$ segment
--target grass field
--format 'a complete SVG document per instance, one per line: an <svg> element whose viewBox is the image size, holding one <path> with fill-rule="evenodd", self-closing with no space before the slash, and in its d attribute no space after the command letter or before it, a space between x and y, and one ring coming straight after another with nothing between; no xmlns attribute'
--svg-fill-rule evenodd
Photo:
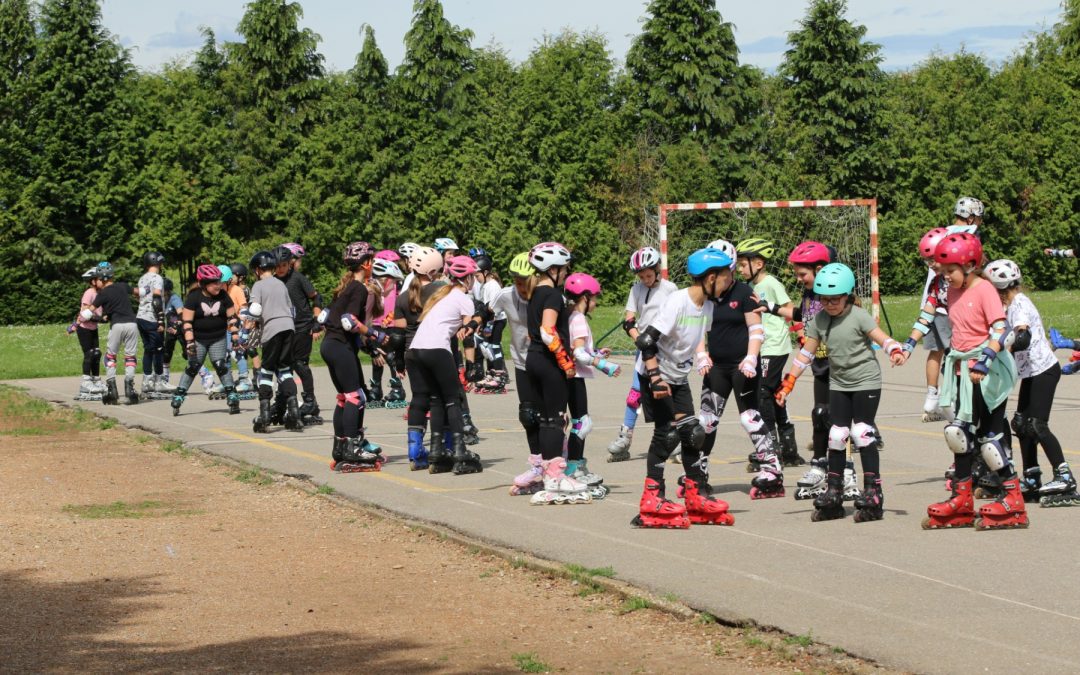
<svg viewBox="0 0 1080 675"><path fill-rule="evenodd" d="M81 373L81 354L76 337L66 335L66 325L9 326L0 327L0 380L43 377L73 376ZM1031 297L1041 312L1045 328L1056 327L1069 337L1080 338L1080 292L1075 291L1030 292ZM884 313L881 325L891 325L892 335L901 340L906 338L918 311L918 296L885 296L882 301ZM592 317L593 332L599 346L629 347L629 341L620 328L616 329L607 340L599 341L602 336L621 322L623 311L621 305L599 307ZM185 365L178 348L172 362L173 373L179 373ZM317 343L312 355L312 365L323 365ZM504 350L508 350L509 330L504 333ZM101 345L104 349L106 330L101 330ZM137 372L141 373L141 360Z"/></svg>

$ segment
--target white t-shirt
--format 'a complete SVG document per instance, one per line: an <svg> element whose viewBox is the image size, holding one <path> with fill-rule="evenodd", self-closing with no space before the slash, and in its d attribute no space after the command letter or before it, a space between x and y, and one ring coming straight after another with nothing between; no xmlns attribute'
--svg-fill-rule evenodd
<svg viewBox="0 0 1080 675"><path fill-rule="evenodd" d="M594 350L593 338L587 318L584 314L578 311L571 312L569 320L569 332L571 343L571 354L574 350L573 346L578 338L583 338L585 341L585 349L591 354ZM584 365L575 360L576 377L590 379L595 376L594 369L591 365Z"/></svg>
<svg viewBox="0 0 1080 675"><path fill-rule="evenodd" d="M511 330L510 350L515 369L526 370L525 362L530 340L528 334L526 321L528 302L519 295L516 288L512 285L500 289L488 307L498 315L505 315Z"/></svg>
<svg viewBox="0 0 1080 675"><path fill-rule="evenodd" d="M471 296L456 288L432 307L429 312L420 323L411 344L412 349L443 349L450 352L451 339L462 326L462 316L473 316L474 306Z"/></svg>
<svg viewBox="0 0 1080 675"><path fill-rule="evenodd" d="M157 318L153 309L152 300L155 289L162 298L164 308L163 287L163 279L160 274L148 272L140 277L137 287L139 296L139 303L136 318L139 319L156 322Z"/></svg>
<svg viewBox="0 0 1080 675"><path fill-rule="evenodd" d="M670 295L651 324L660 334L658 349L659 369L664 380L672 384L683 384L687 382L689 374L693 368L698 347L702 342L707 330L712 324L713 303L706 300L700 308L690 298L689 289L680 289ZM643 360L639 354L636 367L639 374L645 376L645 369Z"/></svg>
<svg viewBox="0 0 1080 675"><path fill-rule="evenodd" d="M494 320L506 320L506 315L504 312L495 310L492 306L494 299L502 289L498 282L494 278L489 278L485 283L481 284L478 280L474 281L472 292L472 296L479 302L485 305L495 313Z"/></svg>
<svg viewBox="0 0 1080 675"><path fill-rule="evenodd" d="M664 304L666 298L678 290L677 286L672 282L666 279L660 279L653 288L648 288L639 280L634 283L629 294L625 310L636 314L636 326L639 332L652 325L659 310Z"/></svg>
<svg viewBox="0 0 1080 675"><path fill-rule="evenodd" d="M1041 374L1058 363L1049 344L1038 310L1026 295L1018 293L1006 310L1008 324L1014 327L1027 325L1032 337L1028 350L1013 352L1019 378L1029 378Z"/></svg>

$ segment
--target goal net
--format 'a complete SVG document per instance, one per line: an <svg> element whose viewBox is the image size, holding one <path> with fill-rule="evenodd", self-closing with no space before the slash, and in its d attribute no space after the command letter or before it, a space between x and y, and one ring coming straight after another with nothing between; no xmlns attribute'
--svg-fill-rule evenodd
<svg viewBox="0 0 1080 675"><path fill-rule="evenodd" d="M717 239L726 239L733 244L750 237L766 238L776 245L776 253L766 269L782 282L796 303L803 293L785 259L798 242L815 240L837 249L838 260L854 270L857 284L856 291L863 306L870 310L875 320L879 320L880 304L878 280L877 231L877 204L875 199L840 200L767 201L661 204L656 215L647 218L640 246L655 246L661 253L661 264L664 274L681 288L690 284L685 265L689 254ZM633 345L620 328L606 333L598 344L616 351L633 351Z"/></svg>

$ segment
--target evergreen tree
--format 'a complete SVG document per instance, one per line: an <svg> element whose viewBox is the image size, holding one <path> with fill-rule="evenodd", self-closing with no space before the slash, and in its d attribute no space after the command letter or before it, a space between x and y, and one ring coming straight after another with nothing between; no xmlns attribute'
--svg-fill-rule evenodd
<svg viewBox="0 0 1080 675"><path fill-rule="evenodd" d="M1055 27L1058 38L1062 46L1065 56L1071 59L1080 58L1080 0L1062 0L1061 4L1063 11L1061 20Z"/></svg>
<svg viewBox="0 0 1080 675"><path fill-rule="evenodd" d="M6 0L0 4L0 218L11 217L11 207L17 200L22 187L30 176L30 158L25 137L26 129L25 124L33 103L28 91L27 82L35 50L35 34L29 6L27 0Z"/></svg>
<svg viewBox="0 0 1080 675"><path fill-rule="evenodd" d="M468 74L474 69L472 49L470 43L473 37L472 31L455 26L445 19L441 0L414 0L412 24L405 36L406 53L398 71L401 90L408 100L431 112L447 114L461 108L467 101Z"/></svg>
<svg viewBox="0 0 1080 675"><path fill-rule="evenodd" d="M358 53L354 66L350 72L350 79L356 89L357 98L366 104L384 104L389 82L388 64L377 44L373 28L367 24L363 28L363 36L362 50Z"/></svg>

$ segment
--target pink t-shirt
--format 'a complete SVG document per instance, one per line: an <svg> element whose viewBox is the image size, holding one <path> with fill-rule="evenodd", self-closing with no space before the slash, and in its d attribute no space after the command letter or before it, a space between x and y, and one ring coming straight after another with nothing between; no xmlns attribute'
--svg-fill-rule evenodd
<svg viewBox="0 0 1080 675"><path fill-rule="evenodd" d="M462 327L462 316L473 316L474 305L470 296L456 288L435 305L420 323L410 347L414 349L443 349L450 352L450 342L455 333Z"/></svg>
<svg viewBox="0 0 1080 675"><path fill-rule="evenodd" d="M392 323L398 292L396 284L391 282L387 290L384 286L383 298L382 296L383 311L380 317L378 317L376 325L382 327L389 327Z"/></svg>
<svg viewBox="0 0 1080 675"><path fill-rule="evenodd" d="M593 340L590 327L586 317L582 312L574 311L571 315L569 321L569 332L571 343L570 351L573 352L573 346L577 339L585 339L585 347L591 354L594 349ZM575 361L576 377L589 379L594 377L594 368L590 365L584 365L579 362Z"/></svg>
<svg viewBox="0 0 1080 675"><path fill-rule="evenodd" d="M97 294L97 290L89 286L83 293L80 303L80 313L83 306L92 306ZM77 325L80 327L89 330L95 330L99 324L91 321L84 321L80 320Z"/></svg>
<svg viewBox="0 0 1080 675"><path fill-rule="evenodd" d="M948 290L948 316L952 330L951 344L952 348L962 352L973 350L989 338L989 327L995 322L1006 318L1002 302L994 286L987 281L981 279L969 288L956 289L950 286Z"/></svg>

